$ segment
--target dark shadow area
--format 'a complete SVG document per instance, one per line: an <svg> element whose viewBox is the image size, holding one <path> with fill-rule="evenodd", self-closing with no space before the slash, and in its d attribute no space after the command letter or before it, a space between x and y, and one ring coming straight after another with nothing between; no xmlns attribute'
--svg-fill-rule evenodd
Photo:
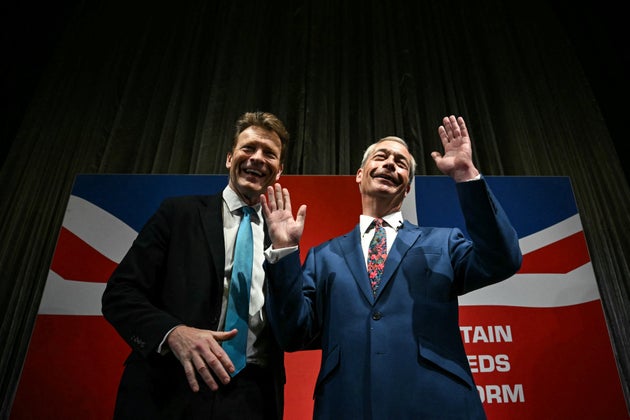
<svg viewBox="0 0 630 420"><path fill-rule="evenodd" d="M3 52L0 79L2 94L2 115L0 119L0 169L4 163L39 80L53 53L56 45L74 10L81 3L77 0L66 0L59 2L32 2L6 3L0 6L1 26L0 46ZM627 109L625 100L630 97L630 89L627 75L630 74L630 52L623 33L626 29L625 15L615 6L593 1L581 2L571 2L567 0L548 0L570 41L589 81L606 123L629 182L630 176L627 159L621 149L626 137L625 121Z"/></svg>
<svg viewBox="0 0 630 420"><path fill-rule="evenodd" d="M566 0L550 0L550 4L574 47L576 55L581 63L602 113L625 172L626 178L630 184L630 171L627 154L622 152L622 148L627 141L627 125L628 111L627 100L630 96L630 85L628 78L630 71L630 51L627 34L627 15L619 9L619 5L600 1L575 2Z"/></svg>
<svg viewBox="0 0 630 420"><path fill-rule="evenodd" d="M40 78L52 55L62 33L68 23L74 9L79 2L75 0L63 0L58 2L33 1L19 2L4 2L0 7L0 50L2 54L0 69L1 96L0 139L0 168L2 168L32 97L37 88Z"/></svg>

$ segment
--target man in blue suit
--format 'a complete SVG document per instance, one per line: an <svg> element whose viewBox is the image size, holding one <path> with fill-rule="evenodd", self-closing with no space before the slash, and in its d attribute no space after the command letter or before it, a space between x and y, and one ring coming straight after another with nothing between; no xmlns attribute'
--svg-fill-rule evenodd
<svg viewBox="0 0 630 420"><path fill-rule="evenodd" d="M285 351L319 348L323 352L314 392L314 419L484 419L485 415L466 356L458 324L458 296L508 278L519 270L522 258L517 235L506 215L473 162L471 141L463 118L445 117L438 130L444 149L444 156L437 151L430 154L441 172L453 178L471 241L457 228L420 227L402 219L401 207L413 180L416 163L403 139L388 136L367 148L356 176L362 199L362 214L356 227L350 232L310 249L302 267L298 250L306 215L306 206L302 204L293 218L289 192L276 183L261 200L273 246L266 251L268 283L267 314L274 333ZM381 256L368 257L375 219L384 221L386 244L380 244ZM374 264L383 274L367 274Z"/></svg>

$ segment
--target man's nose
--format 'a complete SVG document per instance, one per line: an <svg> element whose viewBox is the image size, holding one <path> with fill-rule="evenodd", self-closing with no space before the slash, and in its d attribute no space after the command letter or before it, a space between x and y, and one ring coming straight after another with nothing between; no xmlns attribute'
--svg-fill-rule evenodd
<svg viewBox="0 0 630 420"><path fill-rule="evenodd" d="M395 158L392 156L390 156L383 161L383 165L386 166L391 167L395 165Z"/></svg>
<svg viewBox="0 0 630 420"><path fill-rule="evenodd" d="M259 160L263 160L264 158L264 152L261 148L257 148L254 152L254 153L251 154L250 159Z"/></svg>

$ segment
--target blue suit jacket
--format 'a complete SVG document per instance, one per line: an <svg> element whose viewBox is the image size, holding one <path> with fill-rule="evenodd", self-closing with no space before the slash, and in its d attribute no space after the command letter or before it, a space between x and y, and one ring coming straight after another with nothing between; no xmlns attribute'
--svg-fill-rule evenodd
<svg viewBox="0 0 630 420"><path fill-rule="evenodd" d="M405 221L389 251L377 296L372 295L361 245L358 225L350 232L311 249L302 268L297 251L274 264L266 264L269 281L267 312L274 332L286 351L317 348L322 349L322 359L314 393L315 402L314 419L367 419L486 418L465 353L458 322L458 295L501 281L518 272L522 259L517 235L504 212L484 181L457 183L458 194L471 240L466 239L460 229L419 227Z"/></svg>

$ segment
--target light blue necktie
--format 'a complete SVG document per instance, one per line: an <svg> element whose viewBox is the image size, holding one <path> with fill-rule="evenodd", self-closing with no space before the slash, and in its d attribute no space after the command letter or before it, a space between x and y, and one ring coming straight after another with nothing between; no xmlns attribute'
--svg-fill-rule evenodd
<svg viewBox="0 0 630 420"><path fill-rule="evenodd" d="M234 252L234 259L232 271L225 325L225 331L229 331L235 328L238 329L238 334L230 340L223 342L223 347L235 366L234 376L245 367L247 346L250 290L253 260L253 239L250 216L254 211L252 207L243 207L243 216L237 234Z"/></svg>

